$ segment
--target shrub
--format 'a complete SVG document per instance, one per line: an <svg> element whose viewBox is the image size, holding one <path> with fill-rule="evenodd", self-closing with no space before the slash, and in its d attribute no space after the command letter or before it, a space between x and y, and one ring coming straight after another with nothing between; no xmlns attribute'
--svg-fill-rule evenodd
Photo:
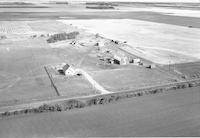
<svg viewBox="0 0 200 138"><path fill-rule="evenodd" d="M181 89L182 88L182 84L178 84L177 87L177 89Z"/></svg>
<svg viewBox="0 0 200 138"><path fill-rule="evenodd" d="M96 105L97 103L97 99L92 99L88 101L88 105L91 106L92 105Z"/></svg>
<svg viewBox="0 0 200 138"><path fill-rule="evenodd" d="M182 87L183 89L188 87L188 84L186 83L181 85L183 86Z"/></svg>
<svg viewBox="0 0 200 138"><path fill-rule="evenodd" d="M49 105L49 111L54 112L55 111L55 107L53 105Z"/></svg>
<svg viewBox="0 0 200 138"><path fill-rule="evenodd" d="M176 90L177 88L177 86L172 86L167 89L169 90Z"/></svg>
<svg viewBox="0 0 200 138"><path fill-rule="evenodd" d="M98 104L105 104L106 102L106 98L101 98L97 101L99 101Z"/></svg>
<svg viewBox="0 0 200 138"><path fill-rule="evenodd" d="M150 92L146 90L143 92L148 95L149 93L150 95Z"/></svg>
<svg viewBox="0 0 200 138"><path fill-rule="evenodd" d="M158 93L158 90L156 89L154 90L152 90L152 94L154 94Z"/></svg>
<svg viewBox="0 0 200 138"><path fill-rule="evenodd" d="M10 112L7 111L2 114L4 116L10 116Z"/></svg>
<svg viewBox="0 0 200 138"><path fill-rule="evenodd" d="M50 106L48 104L44 104L40 107L45 111L48 111Z"/></svg>
<svg viewBox="0 0 200 138"><path fill-rule="evenodd" d="M55 43L55 42L64 40L69 39L75 39L76 37L79 33L80 32L75 31L74 32L66 33L65 32L63 33L53 34L55 35L50 36L49 40L48 38L47 41L49 43Z"/></svg>
<svg viewBox="0 0 200 138"><path fill-rule="evenodd" d="M68 109L79 108L83 106L84 105L79 102L80 101L74 100L69 100L71 101L67 101L64 103L65 109L66 111Z"/></svg>
<svg viewBox="0 0 200 138"><path fill-rule="evenodd" d="M140 91L139 93L138 91L137 96L142 96L143 95Z"/></svg>
<svg viewBox="0 0 200 138"><path fill-rule="evenodd" d="M134 94L127 94L126 97L129 98L134 97Z"/></svg>
<svg viewBox="0 0 200 138"><path fill-rule="evenodd" d="M115 97L115 101L117 101L121 99L121 95L120 97L119 95Z"/></svg>
<svg viewBox="0 0 200 138"><path fill-rule="evenodd" d="M13 113L14 115L18 115L20 113L18 111L14 111Z"/></svg>
<svg viewBox="0 0 200 138"><path fill-rule="evenodd" d="M78 34L79 36L79 32L75 31L73 32L71 32L67 34L66 33L67 39L75 39Z"/></svg>
<svg viewBox="0 0 200 138"><path fill-rule="evenodd" d="M28 109L25 109L24 112L26 115L28 113Z"/></svg>
<svg viewBox="0 0 200 138"><path fill-rule="evenodd" d="M81 102L79 102L78 107L78 108L82 108L86 106L85 103Z"/></svg>
<svg viewBox="0 0 200 138"><path fill-rule="evenodd" d="M116 96L110 96L108 99L108 101L109 103L114 101L115 97Z"/></svg>
<svg viewBox="0 0 200 138"><path fill-rule="evenodd" d="M38 108L34 108L33 111L34 113L38 113L39 111L39 109Z"/></svg>
<svg viewBox="0 0 200 138"><path fill-rule="evenodd" d="M163 92L163 88L159 88L161 89L157 89L157 93L162 93Z"/></svg>
<svg viewBox="0 0 200 138"><path fill-rule="evenodd" d="M149 93L152 94L155 92L152 90L150 90Z"/></svg>
<svg viewBox="0 0 200 138"><path fill-rule="evenodd" d="M62 106L58 104L55 105L55 110L58 111L62 111Z"/></svg>
<svg viewBox="0 0 200 138"><path fill-rule="evenodd" d="M196 85L194 84L196 83L190 82L188 86L190 87L194 87Z"/></svg>

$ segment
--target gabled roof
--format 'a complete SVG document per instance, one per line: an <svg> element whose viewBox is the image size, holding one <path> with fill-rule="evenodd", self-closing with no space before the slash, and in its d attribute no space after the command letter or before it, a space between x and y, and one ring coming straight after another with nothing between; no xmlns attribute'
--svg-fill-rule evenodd
<svg viewBox="0 0 200 138"><path fill-rule="evenodd" d="M67 64L66 63L63 67L63 72L66 72L64 71L68 70L69 67L71 67Z"/></svg>

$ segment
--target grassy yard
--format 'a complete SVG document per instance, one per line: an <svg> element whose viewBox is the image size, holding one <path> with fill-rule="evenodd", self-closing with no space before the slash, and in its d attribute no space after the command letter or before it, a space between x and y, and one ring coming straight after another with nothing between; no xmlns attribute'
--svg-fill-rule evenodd
<svg viewBox="0 0 200 138"><path fill-rule="evenodd" d="M110 70L98 71L94 72L90 72L90 73L95 80L101 84L104 88L116 92L114 91L119 91L128 90L151 86L163 84L175 81L175 77L170 76L162 72L157 69L147 69L143 67L138 67L133 65L132 67L128 67L123 69Z"/></svg>

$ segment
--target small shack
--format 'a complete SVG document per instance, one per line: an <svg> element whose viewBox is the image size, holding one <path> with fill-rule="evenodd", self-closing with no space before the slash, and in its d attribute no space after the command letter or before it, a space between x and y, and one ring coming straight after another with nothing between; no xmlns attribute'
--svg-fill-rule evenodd
<svg viewBox="0 0 200 138"><path fill-rule="evenodd" d="M151 69L156 68L156 65L155 64L151 64L146 67L147 68Z"/></svg>

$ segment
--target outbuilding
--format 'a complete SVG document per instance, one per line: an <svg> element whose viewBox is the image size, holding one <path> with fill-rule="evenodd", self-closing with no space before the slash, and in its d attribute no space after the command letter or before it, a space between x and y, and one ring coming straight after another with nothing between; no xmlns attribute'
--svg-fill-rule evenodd
<svg viewBox="0 0 200 138"><path fill-rule="evenodd" d="M115 60L119 61L120 66L121 65L125 65L129 64L129 60L127 56L122 53L118 52L116 52L113 57Z"/></svg>
<svg viewBox="0 0 200 138"><path fill-rule="evenodd" d="M59 67L57 68L58 72L65 75L66 76L71 76L76 75L76 72L74 68L68 64L64 63Z"/></svg>
<svg viewBox="0 0 200 138"><path fill-rule="evenodd" d="M76 75L74 74L76 74L75 70L69 65L67 64L63 66L63 71L66 76Z"/></svg>

